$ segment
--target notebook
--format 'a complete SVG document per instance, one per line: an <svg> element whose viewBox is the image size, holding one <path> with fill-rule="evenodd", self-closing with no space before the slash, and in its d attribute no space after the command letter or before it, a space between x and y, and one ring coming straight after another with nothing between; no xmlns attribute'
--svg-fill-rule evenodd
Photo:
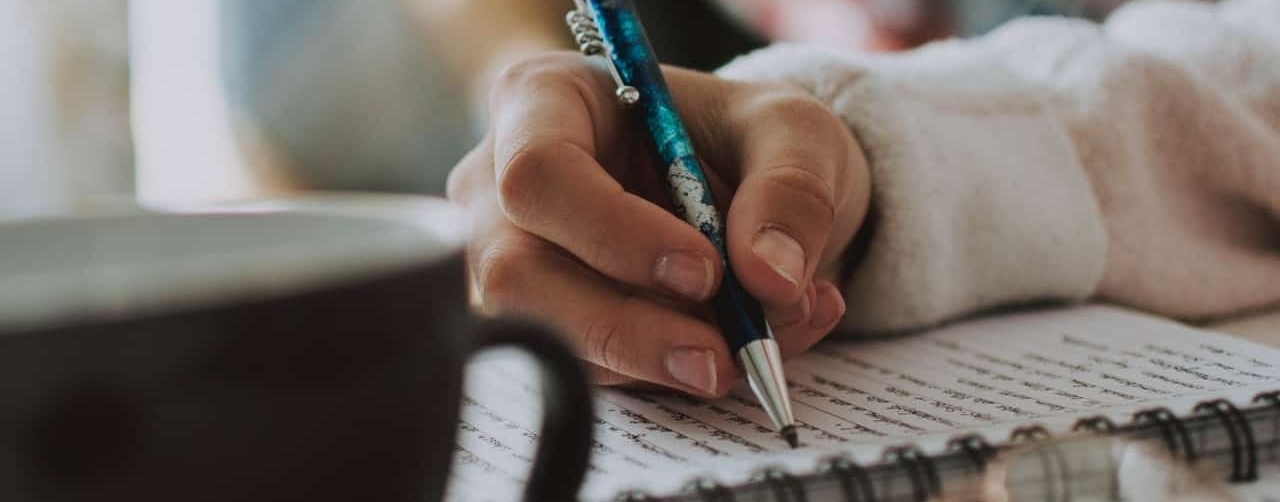
<svg viewBox="0 0 1280 502"><path fill-rule="evenodd" d="M799 500L922 500L982 471L991 455L1023 439L1066 434L1074 429L1115 430L1131 435L1164 438L1172 450L1220 465L1239 482L1280 466L1275 450L1280 443L1280 400L1268 392L1280 389L1280 350L1114 307L1093 305L1002 314L960 322L920 334L869 341L830 341L787 363L786 370L803 447L788 450L745 385L719 401L621 389L601 389L597 392L595 442L581 500ZM469 369L449 501L517 501L537 440L540 395L532 364L506 354L484 359Z"/></svg>

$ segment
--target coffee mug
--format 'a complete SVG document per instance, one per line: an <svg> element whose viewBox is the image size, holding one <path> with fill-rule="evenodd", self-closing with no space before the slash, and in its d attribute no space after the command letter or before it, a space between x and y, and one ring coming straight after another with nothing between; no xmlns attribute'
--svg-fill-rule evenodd
<svg viewBox="0 0 1280 502"><path fill-rule="evenodd" d="M443 499L454 450L465 362L480 349L509 345L530 353L543 367L545 414L537 457L524 498L530 501L574 500L587 464L592 416L588 385L577 359L546 330L519 321L479 319L469 315L464 271L465 219L446 202L426 197L336 195L274 200L182 214L149 212L46 220L0 226L0 499L7 501L430 501Z"/></svg>

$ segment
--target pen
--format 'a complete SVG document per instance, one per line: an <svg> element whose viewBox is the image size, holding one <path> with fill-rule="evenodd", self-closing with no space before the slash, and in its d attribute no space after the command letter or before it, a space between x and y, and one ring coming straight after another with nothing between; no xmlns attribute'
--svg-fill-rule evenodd
<svg viewBox="0 0 1280 502"><path fill-rule="evenodd" d="M661 174L666 181L677 215L696 228L713 243L720 256L724 272L723 280L713 300L713 307L722 335L742 366L751 388L780 434L793 448L799 445L779 349L759 302L745 291L729 264L723 225L709 185L685 128L680 119L651 46L631 0L574 0L576 9L567 15L566 19L582 52L586 55L602 55L617 86L616 95L623 104L637 107L643 112L646 125L663 163Z"/></svg>

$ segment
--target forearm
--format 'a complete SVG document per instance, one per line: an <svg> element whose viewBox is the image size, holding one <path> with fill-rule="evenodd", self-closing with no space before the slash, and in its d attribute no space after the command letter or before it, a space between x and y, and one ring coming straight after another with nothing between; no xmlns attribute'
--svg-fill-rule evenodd
<svg viewBox="0 0 1280 502"><path fill-rule="evenodd" d="M1098 297L1185 318L1213 316L1280 300L1280 264L1273 241L1279 202L1280 118L1271 104L1280 98L1276 77L1280 57L1258 18L1278 15L1266 2L1236 2L1223 7L1136 5L1103 28L1083 22L1039 20L1017 23L981 40L938 44L900 56L859 56L780 46L740 59L720 72L730 78L787 81L804 87L842 116L866 151L872 174L872 204L880 218L845 288L849 306L846 328L860 332L911 329L1005 304ZM1195 28L1219 46L1197 46L1180 36L1181 47L1152 37L1154 33L1185 33ZM1205 9L1181 16L1186 29L1170 32L1159 8ZM1161 31L1133 20L1146 18L1166 24Z"/></svg>

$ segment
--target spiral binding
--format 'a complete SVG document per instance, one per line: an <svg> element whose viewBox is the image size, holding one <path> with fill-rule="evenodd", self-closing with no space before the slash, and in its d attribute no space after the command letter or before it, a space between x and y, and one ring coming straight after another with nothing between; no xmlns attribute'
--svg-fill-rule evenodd
<svg viewBox="0 0 1280 502"><path fill-rule="evenodd" d="M1185 421L1203 416L1211 416L1219 422L1229 439L1232 463L1229 481L1236 483L1255 481L1258 477L1258 444L1251 423L1243 411L1224 398L1197 403L1187 419L1180 418L1167 408L1154 408L1136 412L1127 424L1119 425L1104 415L1080 418L1073 425L1071 431L1095 434L1132 434L1148 424L1156 427L1169 450L1187 461L1195 461L1200 454ZM870 471L847 456L830 457L820 462L816 475L833 477L839 483L844 502L875 502L879 500L872 472L883 475L881 470L893 465L911 484L911 494L914 500L922 502L945 493L935 459L927 456L915 444L886 448L879 464ZM756 473L750 480L767 488L775 502L809 502L806 478L799 478L778 468L768 468ZM991 445L978 433L953 437L947 444L947 454L958 456L968 461L978 473L985 471L988 465L1001 452L1001 446ZM1061 471L1067 464L1060 449L1050 444L1038 451L1046 463L1046 471L1055 473L1045 483L1047 500L1072 501L1068 483L1071 473ZM705 502L736 502L733 491L707 478L696 478L686 488ZM1041 425L1015 428L1009 435L1008 445L1034 443L1050 438L1050 433ZM1275 413L1280 417L1280 391L1258 394L1251 402L1275 408ZM642 493L631 492L618 496L616 502L648 502L655 500ZM1109 489L1112 500L1119 500L1119 480L1113 475Z"/></svg>
<svg viewBox="0 0 1280 502"><path fill-rule="evenodd" d="M1280 391L1275 391L1273 392L1261 393L1253 398L1251 402L1254 403L1268 403L1280 409Z"/></svg>
<svg viewBox="0 0 1280 502"><path fill-rule="evenodd" d="M650 502L654 499L646 493L641 491L625 491L614 498L614 502Z"/></svg>
<svg viewBox="0 0 1280 502"><path fill-rule="evenodd" d="M1251 404L1261 404L1270 405L1270 407L1275 408L1276 412L1280 414L1280 391L1262 393L1256 396L1251 400ZM1276 459L1274 449L1272 449L1271 457L1273 461ZM1280 427L1279 423L1276 427Z"/></svg>
<svg viewBox="0 0 1280 502"><path fill-rule="evenodd" d="M988 463L998 454L998 450L989 444L983 436L976 434L954 437L947 442L947 452L958 452L963 454L972 462L979 473L985 472Z"/></svg>
<svg viewBox="0 0 1280 502"><path fill-rule="evenodd" d="M903 467L911 479L914 497L917 502L924 502L935 496L942 494L941 481L932 458L926 455L914 444L889 448L883 452L882 461L886 463L895 463Z"/></svg>
<svg viewBox="0 0 1280 502"><path fill-rule="evenodd" d="M1224 399L1218 399L1213 401L1203 402L1196 405L1193 412L1210 411L1221 421L1228 433L1232 448L1232 473L1229 480L1234 483L1255 481L1257 477L1256 443L1251 425L1236 406Z"/></svg>
<svg viewBox="0 0 1280 502"><path fill-rule="evenodd" d="M1053 436L1041 424L1016 428L1010 432L1009 439L1009 443L1032 442L1050 438Z"/></svg>
<svg viewBox="0 0 1280 502"><path fill-rule="evenodd" d="M1102 415L1082 418L1076 421L1072 428L1072 432L1079 432L1081 431L1093 433L1110 433L1115 431L1117 427L1110 418Z"/></svg>
<svg viewBox="0 0 1280 502"><path fill-rule="evenodd" d="M1009 434L1008 445L1044 442L1042 447L1036 449L1036 453L1039 455L1044 473L1054 473L1044 480L1045 493L1041 500L1053 502L1070 502L1072 498L1070 484L1071 473L1066 470L1067 462L1065 456L1055 443L1044 441L1052 438L1052 434L1042 425L1032 425L1016 428Z"/></svg>
<svg viewBox="0 0 1280 502"><path fill-rule="evenodd" d="M731 491L725 487L708 478L696 478L688 485L687 490L697 493L705 502L736 502Z"/></svg>
<svg viewBox="0 0 1280 502"><path fill-rule="evenodd" d="M1176 455L1181 455L1186 462L1196 462L1197 454L1184 423L1170 409L1161 407L1137 412L1133 415L1132 422L1136 426L1149 421L1156 424L1160 429L1170 452Z"/></svg>
<svg viewBox="0 0 1280 502"><path fill-rule="evenodd" d="M754 475L751 481L764 483L771 486L776 502L807 502L807 497L805 489L795 477L777 468L768 468Z"/></svg>
<svg viewBox="0 0 1280 502"><path fill-rule="evenodd" d="M835 457L822 462L818 469L819 473L834 473L838 478L847 502L873 502L877 500L871 480L866 471L855 462L846 457Z"/></svg>
<svg viewBox="0 0 1280 502"><path fill-rule="evenodd" d="M1112 434L1118 429L1115 423L1108 417L1104 415L1096 415L1098 416L1086 417L1077 420L1070 430L1073 432L1085 432L1093 434ZM1120 486L1118 474L1113 472L1110 477L1108 487L1108 500L1115 501L1120 500Z"/></svg>

